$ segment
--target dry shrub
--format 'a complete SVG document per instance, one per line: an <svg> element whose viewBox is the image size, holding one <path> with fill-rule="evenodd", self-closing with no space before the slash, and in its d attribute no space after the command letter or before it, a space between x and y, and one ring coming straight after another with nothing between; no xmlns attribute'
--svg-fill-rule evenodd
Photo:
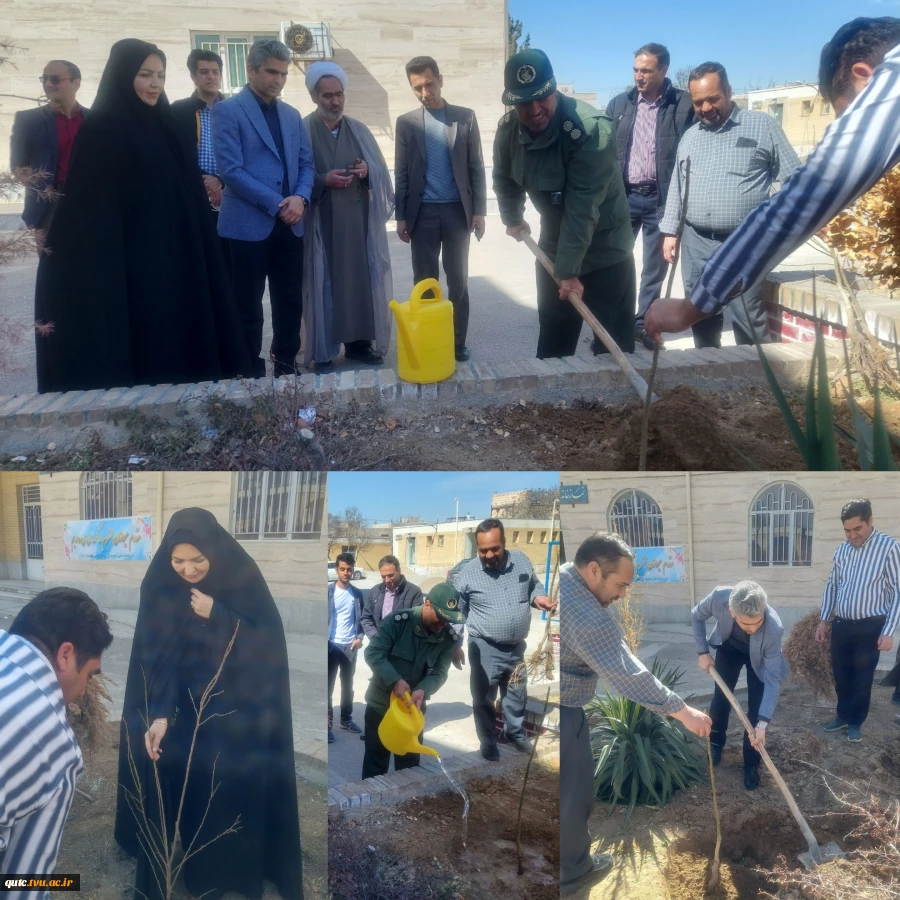
<svg viewBox="0 0 900 900"><path fill-rule="evenodd" d="M628 590L625 597L613 606L614 610L618 617L624 640L631 652L636 654L641 643L646 624L642 609L642 593L632 586Z"/></svg>
<svg viewBox="0 0 900 900"><path fill-rule="evenodd" d="M898 900L900 896L900 802L892 800L884 807L878 797L861 795L860 800L849 800L844 797L834 797L844 809L839 815L849 816L859 823L847 836L861 842L867 848L848 852L846 857L821 865L810 871L788 867L786 859L782 855L780 864L768 872L784 889L797 888L804 900Z"/></svg>
<svg viewBox="0 0 900 900"><path fill-rule="evenodd" d="M85 693L81 699L69 703L67 707L67 717L84 754L90 754L100 749L112 738L113 734L108 717L108 708L106 704L113 702L106 686L111 683L106 675L100 674L89 679Z"/></svg>
<svg viewBox="0 0 900 900"><path fill-rule="evenodd" d="M900 166L885 176L847 210L841 213L827 226L829 242L839 254L853 263L855 269L890 290L900 288Z"/></svg>
<svg viewBox="0 0 900 900"><path fill-rule="evenodd" d="M791 678L795 681L805 681L812 691L812 700L811 715L815 715L818 697L820 693L831 700L836 698L831 662L830 647L832 626L830 622L826 624L826 642L820 643L815 642L815 632L820 620L819 612L811 612L797 622L783 648L784 654L791 668Z"/></svg>

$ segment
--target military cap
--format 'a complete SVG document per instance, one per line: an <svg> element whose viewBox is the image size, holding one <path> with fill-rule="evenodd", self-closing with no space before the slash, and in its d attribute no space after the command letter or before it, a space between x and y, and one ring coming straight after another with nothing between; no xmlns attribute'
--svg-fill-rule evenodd
<svg viewBox="0 0 900 900"><path fill-rule="evenodd" d="M446 622L454 624L465 624L466 616L460 609L460 594L450 583L442 582L433 587L428 593L426 597L439 618Z"/></svg>
<svg viewBox="0 0 900 900"><path fill-rule="evenodd" d="M504 72L504 92L502 96L502 103L509 106L546 98L556 90L557 84L549 58L542 50L528 49L515 54L507 61Z"/></svg>

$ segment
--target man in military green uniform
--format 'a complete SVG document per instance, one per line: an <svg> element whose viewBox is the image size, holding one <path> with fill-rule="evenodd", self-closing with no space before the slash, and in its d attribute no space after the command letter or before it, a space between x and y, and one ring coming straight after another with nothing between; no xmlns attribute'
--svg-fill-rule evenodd
<svg viewBox="0 0 900 900"><path fill-rule="evenodd" d="M571 291L579 295L624 352L633 352L636 285L630 212L617 159L613 122L602 113L584 102L558 93L550 61L542 51L530 49L513 55L505 66L503 104L514 107L499 123L493 149L493 185L507 233L519 240L531 229L523 219L526 193L541 216L540 246L554 261L554 276L562 282L560 288L537 262L537 295L540 330L537 353L539 359L574 355L583 319L567 298ZM594 353L607 352L596 338L593 344Z"/></svg>
<svg viewBox="0 0 900 900"><path fill-rule="evenodd" d="M365 658L373 674L366 695L365 726L365 750L362 773L363 779L388 772L391 754L382 744L378 734L378 728L389 707L392 692L402 699L410 693L410 702L424 712L425 702L445 683L459 636L448 624L465 624L466 616L459 610L459 593L449 583L440 583L430 590L422 606L394 613L385 618L377 635L371 639L365 651ZM419 765L419 754L395 756L395 771Z"/></svg>

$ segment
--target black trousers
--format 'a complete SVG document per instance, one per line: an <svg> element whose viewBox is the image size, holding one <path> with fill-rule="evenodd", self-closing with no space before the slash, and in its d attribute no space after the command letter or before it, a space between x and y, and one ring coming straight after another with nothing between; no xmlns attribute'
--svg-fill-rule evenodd
<svg viewBox="0 0 900 900"><path fill-rule="evenodd" d="M831 641L832 666L837 697L837 716L849 725L860 726L868 716L872 686L879 655L877 641L885 622L885 616L876 616L855 620L834 618Z"/></svg>
<svg viewBox="0 0 900 900"><path fill-rule="evenodd" d="M629 353L634 351L636 276L633 256L629 255L627 259L613 265L582 274L579 278L584 286L583 300L588 307L622 350ZM536 265L538 313L540 328L536 357L543 359L575 355L583 321L579 313L568 300L560 298L558 285L538 261ZM602 344L595 340L593 347L595 353L607 352Z"/></svg>
<svg viewBox="0 0 900 900"><path fill-rule="evenodd" d="M416 284L427 278L439 279L439 261L442 261L447 280L449 297L453 305L455 346L459 348L465 345L469 318L468 267L470 236L467 217L461 202L443 204L439 203L425 203L420 206L410 238L414 280Z"/></svg>
<svg viewBox="0 0 900 900"><path fill-rule="evenodd" d="M296 357L300 347L300 331L302 306L303 243L281 219L276 219L274 229L264 241L230 240L232 282L245 337L254 365L253 377L265 377L265 360L260 357L264 319L262 302L267 278L269 285L273 332L270 354L274 361L274 372L276 376L296 371Z"/></svg>
<svg viewBox="0 0 900 900"><path fill-rule="evenodd" d="M748 690L748 717L754 728L758 720L759 710L765 685L752 668L749 655L733 648L726 642L716 649L715 662L716 669L729 689L733 692L742 667L746 666ZM710 743L721 748L725 746L731 706L720 687L716 684L709 712L712 722L710 737ZM742 743L744 765L759 766L761 759L759 752L753 748L745 729Z"/></svg>
<svg viewBox="0 0 900 900"><path fill-rule="evenodd" d="M340 710L340 721L346 723L352 719L353 709L353 682L356 666L356 650L351 654L349 650L349 645L338 645L329 641L328 646L328 728L333 726L333 712L332 697L338 672L340 672L341 691Z"/></svg>
<svg viewBox="0 0 900 900"><path fill-rule="evenodd" d="M364 717L365 729L365 748L362 772L362 779L387 774L392 753L384 747L378 735L378 728L386 713L375 710L367 704ZM397 771L419 765L420 754L407 754L394 757L394 770ZM419 736L419 742L422 744L423 732ZM425 710L424 702L421 710Z"/></svg>

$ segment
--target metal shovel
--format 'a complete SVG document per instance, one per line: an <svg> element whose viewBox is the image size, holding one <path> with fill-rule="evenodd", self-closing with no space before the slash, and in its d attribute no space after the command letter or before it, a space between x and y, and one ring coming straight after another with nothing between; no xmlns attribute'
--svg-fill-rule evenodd
<svg viewBox="0 0 900 900"><path fill-rule="evenodd" d="M836 842L832 841L823 846L818 843L813 833L801 813L789 789L774 765L765 748L761 747L758 751L777 785L785 798L790 809L808 844L808 851L797 855L799 859L808 871L823 863L846 856ZM750 736L755 736L755 731L732 693L712 665L708 670L734 709Z"/></svg>

